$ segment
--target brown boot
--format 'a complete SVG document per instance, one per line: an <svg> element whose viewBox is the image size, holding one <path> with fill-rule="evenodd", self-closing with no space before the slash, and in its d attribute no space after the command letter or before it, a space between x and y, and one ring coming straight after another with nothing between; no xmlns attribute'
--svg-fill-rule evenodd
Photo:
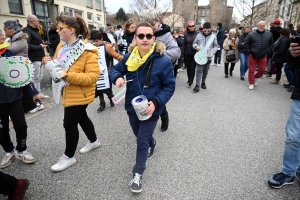
<svg viewBox="0 0 300 200"><path fill-rule="evenodd" d="M24 199L25 193L29 185L29 180L25 179L18 179L18 182L16 187L13 193L10 195L9 196L8 200L22 200Z"/></svg>

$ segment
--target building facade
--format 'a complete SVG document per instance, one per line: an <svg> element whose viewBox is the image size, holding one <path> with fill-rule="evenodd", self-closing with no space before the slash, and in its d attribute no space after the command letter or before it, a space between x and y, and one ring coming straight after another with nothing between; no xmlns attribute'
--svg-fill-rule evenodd
<svg viewBox="0 0 300 200"><path fill-rule="evenodd" d="M182 16L184 19L184 24L189 21L192 20L196 21L197 19L198 1L199 0L173 0L173 8L172 12L175 14Z"/></svg>
<svg viewBox="0 0 300 200"><path fill-rule="evenodd" d="M5 21L18 19L20 23L24 26L27 24L26 19L27 16L32 14L37 16L44 28L49 27L50 23L47 2L46 4L46 0L2 0L0 10L0 23L2 26ZM92 29L94 26L97 27L103 26L105 22L105 11L104 0L54 0L54 16L56 16L62 12L68 12L72 14L77 14L81 16L85 20L88 25L89 29Z"/></svg>
<svg viewBox="0 0 300 200"><path fill-rule="evenodd" d="M296 26L296 25L300 23L300 0L294 0L293 3L293 8L291 12L291 17L290 24L291 22L294 26L295 28Z"/></svg>

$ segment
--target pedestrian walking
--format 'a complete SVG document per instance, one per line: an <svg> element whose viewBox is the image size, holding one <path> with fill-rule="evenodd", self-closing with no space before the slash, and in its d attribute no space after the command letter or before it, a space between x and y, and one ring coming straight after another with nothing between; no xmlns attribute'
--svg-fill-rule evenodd
<svg viewBox="0 0 300 200"><path fill-rule="evenodd" d="M173 64L180 58L181 53L180 49L177 44L174 40L171 34L169 26L163 23L161 16L160 18L160 13L155 9L151 8L151 9L144 10L141 15L142 19L147 22L150 23L154 31L155 41L155 42L159 42L159 41L164 43L166 47L165 55L171 60ZM169 117L167 109L165 104L163 111L160 116L161 116L161 131L164 132L168 129L169 125Z"/></svg>
<svg viewBox="0 0 300 200"><path fill-rule="evenodd" d="M248 54L249 64L248 78L249 84L249 90L253 90L255 85L257 85L257 81L256 80L261 77L264 73L266 68L267 58L267 54L272 50L273 46L273 38L271 33L265 30L265 23L264 21L260 21L257 25L257 30L253 32L252 32L248 35L244 44L245 44L245 49ZM255 73L256 66L258 66L258 71Z"/></svg>
<svg viewBox="0 0 300 200"><path fill-rule="evenodd" d="M102 35L99 31L93 30L91 33L91 39L93 40L93 44L97 47L104 46L104 53L106 54L101 56L105 56L106 66L109 75L111 69L113 65L113 59L120 61L123 59L123 56L119 55L114 49L112 44L107 42L103 41ZM104 98L104 94L106 94L109 99L110 103L110 106L113 107L114 103L112 99L114 96L112 89L112 85L110 80L109 83L110 87L102 90L98 90L96 86L95 97L99 97L100 102L100 106L97 110L98 114L99 113L105 109L106 105Z"/></svg>
<svg viewBox="0 0 300 200"><path fill-rule="evenodd" d="M225 38L225 32L224 27L223 27L221 22L219 22L218 24L217 22L216 28L217 26L217 31L216 36L217 34L218 49L214 57L214 61L213 65L221 66L221 62L222 54L223 45Z"/></svg>
<svg viewBox="0 0 300 200"><path fill-rule="evenodd" d="M0 140L0 144L6 153L1 161L0 165L0 169L8 167L12 162L16 158L27 164L35 162L36 158L32 154L27 151L27 126L24 114L22 103L22 92L21 88L12 88L8 87L1 83L0 84L0 134L1 138ZM0 28L0 57L7 57L16 56L13 52L7 49L11 45L7 42L4 42L4 35ZM11 119L16 135L17 146L15 148L12 142L9 132L9 116ZM41 95L35 94L37 95L32 95L34 101L40 99L41 99Z"/></svg>
<svg viewBox="0 0 300 200"><path fill-rule="evenodd" d="M183 42L181 38L179 36L179 32L177 30L173 30L172 33L172 35L177 44L179 48L182 48ZM178 73L180 65L180 60L181 62L180 57L179 59L175 61L174 68L174 74L175 80L178 75Z"/></svg>
<svg viewBox="0 0 300 200"><path fill-rule="evenodd" d="M246 39L248 35L251 31L251 27L249 26L244 28L242 33L239 37L238 49L240 62L240 79L244 81L245 79L245 73L247 72L249 64L248 59L248 54L245 49L245 44L244 44Z"/></svg>
<svg viewBox="0 0 300 200"><path fill-rule="evenodd" d="M273 51L273 55L272 60L275 64L276 70L276 78L270 81L270 84L279 84L279 82L281 78L283 64L286 62L286 56L288 49L290 45L290 38L289 40L290 33L289 29L286 28L279 30L280 36L276 42L274 44Z"/></svg>
<svg viewBox="0 0 300 200"><path fill-rule="evenodd" d="M230 62L230 66L229 73L231 77L233 74L233 72L236 62L238 62L239 58L239 52L237 46L238 48L239 39L236 35L236 29L231 29L230 28L228 37L224 40L223 47L223 60L224 64L225 78L228 78L228 72L229 64Z"/></svg>
<svg viewBox="0 0 300 200"><path fill-rule="evenodd" d="M54 56L55 63L50 56L44 57L46 68L50 71L56 70L60 65L64 68L59 70L64 72L61 81L68 83L63 89L62 105L64 106L64 117L63 124L65 129L66 145L65 152L59 161L51 167L51 170L56 172L64 170L76 163L75 153L79 138L78 123L80 125L89 141L80 151L80 153L86 153L96 148L100 147L100 140L98 139L92 122L88 116L86 110L89 104L94 101L96 81L98 80L100 72L99 68L98 59L97 48L89 43L85 44L89 32L85 21L77 15L75 17L71 16L60 15L57 19L57 30L62 42L58 45ZM55 80L57 78L51 77Z"/></svg>
<svg viewBox="0 0 300 200"><path fill-rule="evenodd" d="M122 37L121 35L119 41L118 47L119 45L119 51L123 53L119 55L124 55L128 53L128 49L130 45L133 41L134 40L134 36L135 32L136 24L134 20L131 19L127 21L124 26L124 33Z"/></svg>
<svg viewBox="0 0 300 200"><path fill-rule="evenodd" d="M200 81L202 90L207 88L206 84L206 80L208 73L212 57L217 51L218 45L216 36L212 33L211 25L209 22L205 22L203 26L203 32L199 33L196 37L193 43L193 48L198 51L199 51L203 48L207 52L203 54L206 56L205 61L207 61L202 64L203 63L197 63L196 68L197 68L196 75L196 84L193 90L195 92L199 92L200 90Z"/></svg>
<svg viewBox="0 0 300 200"><path fill-rule="evenodd" d="M269 186L273 188L279 188L285 185L293 184L295 176L300 182L300 77L298 73L298 78L296 83L295 88L292 93L291 99L293 99L291 108L290 115L286 124L286 137L283 156L282 168L281 172L274 175L268 181ZM300 69L300 47L298 43L290 43L290 50L287 55L287 61L290 66L296 69Z"/></svg>
<svg viewBox="0 0 300 200"><path fill-rule="evenodd" d="M38 28L40 24L38 18L34 15L29 15L27 18L27 27L23 28L23 32L28 34L28 47L29 47L28 51L28 55L29 59L33 64L35 68L35 71L34 78L33 82L37 90L43 95L40 86L43 75L42 58L45 56L44 49L48 46L44 44L42 37L39 33L39 29Z"/></svg>
<svg viewBox="0 0 300 200"><path fill-rule="evenodd" d="M182 56L184 60L184 64L187 70L187 76L188 80L187 81L188 87L189 89L192 85L194 80L196 67L196 63L194 59L194 55L196 54L196 50L193 47L193 43L196 37L196 36L200 33L196 31L196 25L194 21L189 21L186 25L186 30L183 38L183 42L181 52L181 56Z"/></svg>
<svg viewBox="0 0 300 200"><path fill-rule="evenodd" d="M133 176L131 183L131 191L134 193L139 193L143 190L142 180L143 174L146 167L146 160L152 157L157 143L153 136L157 121L164 108L164 106L171 98L175 90L175 79L173 73L173 66L171 60L164 55L165 45L161 42L155 42L153 26L145 22L137 25L135 36L135 44L131 53L125 55L123 60L117 64L112 68L110 76L112 81L118 87L122 87L126 81L122 78L126 75L126 80L133 80L126 83L127 90L125 100L125 109L127 112L129 118L129 122L134 134L137 138L136 163L132 170ZM136 96L143 95L148 99L148 107L145 111L146 115L150 115L151 117L144 121L139 120L131 102ZM149 154L148 152L149 146L150 148Z"/></svg>

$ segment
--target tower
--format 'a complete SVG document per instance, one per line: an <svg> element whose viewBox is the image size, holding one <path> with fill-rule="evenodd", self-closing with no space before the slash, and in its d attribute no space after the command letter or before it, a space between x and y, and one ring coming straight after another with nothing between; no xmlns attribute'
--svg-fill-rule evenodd
<svg viewBox="0 0 300 200"><path fill-rule="evenodd" d="M196 23L197 18L198 2L198 0L173 0L173 13L179 14L180 15L184 17L185 23L191 20L194 20Z"/></svg>
<svg viewBox="0 0 300 200"><path fill-rule="evenodd" d="M231 23L232 17L232 9L233 7L227 5L227 0L211 0L209 1L210 11L210 21L212 25L213 28L215 28L217 23L221 21L223 25L228 25Z"/></svg>

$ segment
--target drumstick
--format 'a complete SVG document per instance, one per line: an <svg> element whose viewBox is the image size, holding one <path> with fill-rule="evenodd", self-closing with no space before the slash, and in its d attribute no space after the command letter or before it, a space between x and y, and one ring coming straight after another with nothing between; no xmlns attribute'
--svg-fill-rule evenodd
<svg viewBox="0 0 300 200"><path fill-rule="evenodd" d="M132 79L130 80L126 80L126 82L130 82L134 80Z"/></svg>

